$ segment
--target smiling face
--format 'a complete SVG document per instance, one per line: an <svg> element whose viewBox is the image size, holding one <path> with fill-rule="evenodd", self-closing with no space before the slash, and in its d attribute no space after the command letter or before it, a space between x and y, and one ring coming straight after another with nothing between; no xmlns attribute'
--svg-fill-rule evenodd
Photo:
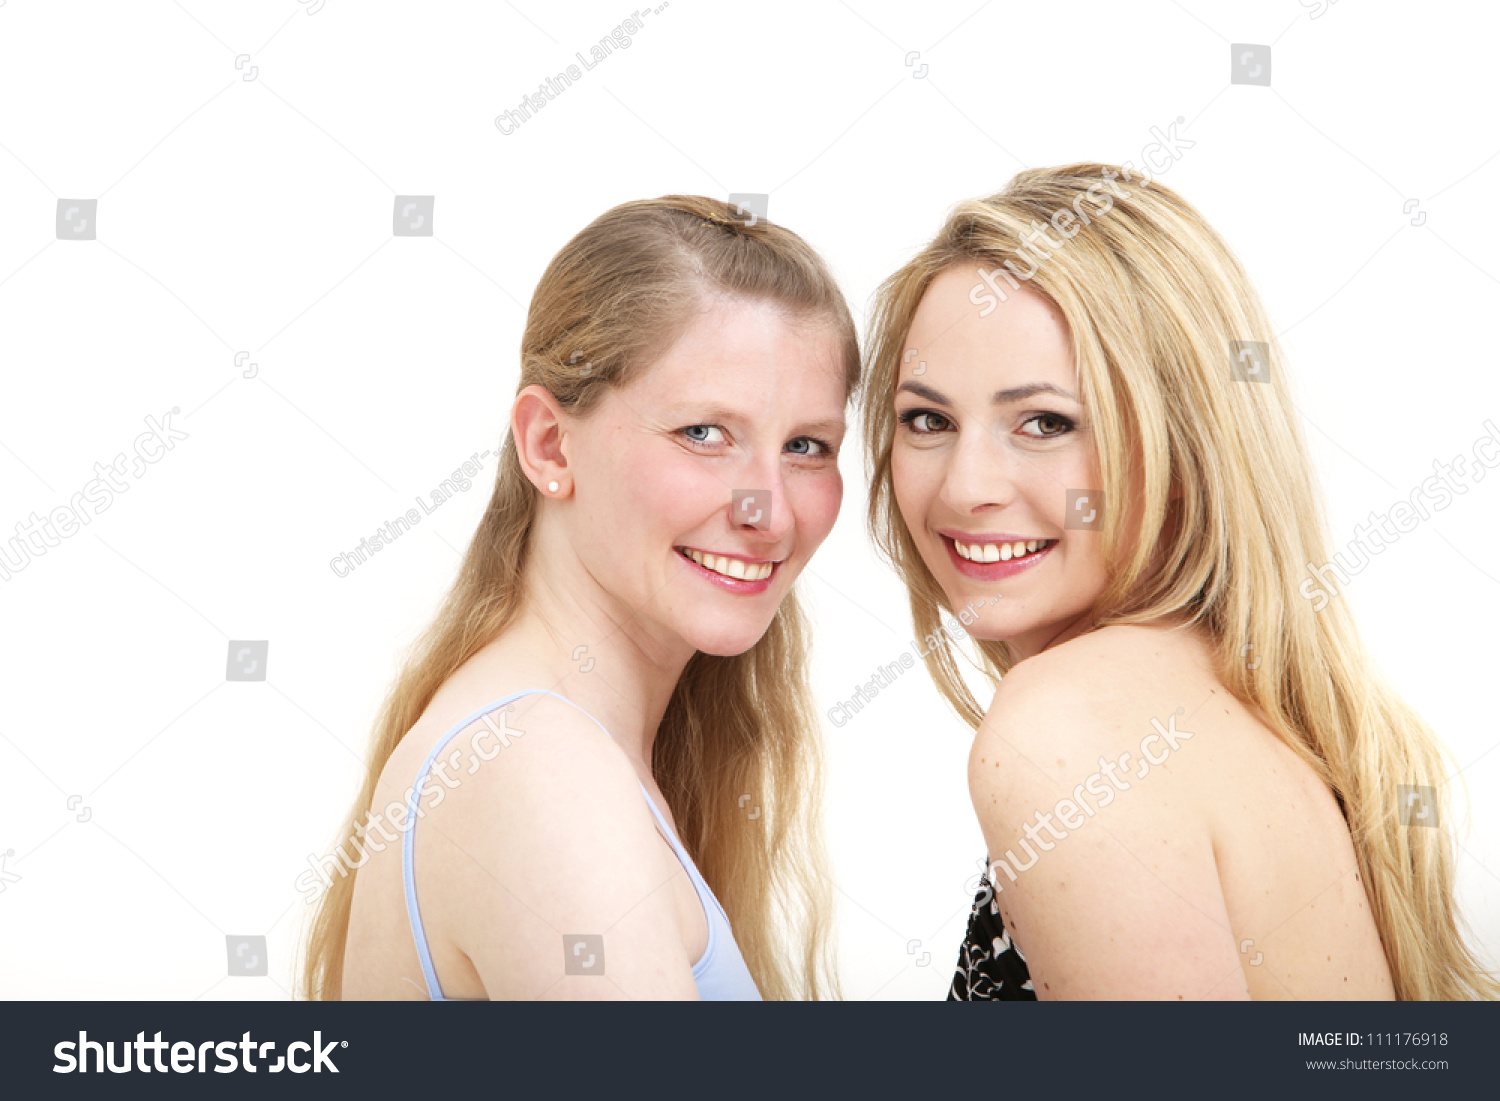
<svg viewBox="0 0 1500 1101"><path fill-rule="evenodd" d="M967 631L978 638L1008 641L1018 660L1087 628L1087 612L1107 581L1099 531L1067 526L1085 519L1094 501L1079 505L1077 491L1098 491L1100 475L1078 383L1066 321L1054 305L1024 283L983 318L968 296L977 280L974 263L962 263L942 272L923 295L909 333L893 399L897 421L891 461L895 499L917 548L956 612L970 605L979 618Z"/></svg>
<svg viewBox="0 0 1500 1101"><path fill-rule="evenodd" d="M774 304L720 298L697 315L671 349L622 387L611 390L584 418L568 417L566 449L575 487L576 507L567 510L571 541L588 573L646 629L712 654L731 655L747 651L763 635L789 587L834 525L843 492L836 458L845 430L846 383L839 340L833 327L791 320Z"/></svg>

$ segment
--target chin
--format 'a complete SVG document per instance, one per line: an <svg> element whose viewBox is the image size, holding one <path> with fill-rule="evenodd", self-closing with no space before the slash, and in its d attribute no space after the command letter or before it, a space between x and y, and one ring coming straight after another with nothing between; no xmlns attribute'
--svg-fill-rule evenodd
<svg viewBox="0 0 1500 1101"><path fill-rule="evenodd" d="M707 625L699 623L692 630L683 632L683 639L696 650L713 656L732 657L748 652L762 638L769 627L769 623L751 625L726 623L715 625Z"/></svg>
<svg viewBox="0 0 1500 1101"><path fill-rule="evenodd" d="M1045 623L1018 614L1018 608L1003 609L1006 602L1003 597L993 606L988 605L988 600L999 594L971 592L949 595L949 604L953 610L942 612L944 621L951 619L959 624L968 636L979 641L1006 642L1046 627ZM958 613L967 609L977 618L968 625L964 625Z"/></svg>
<svg viewBox="0 0 1500 1101"><path fill-rule="evenodd" d="M1026 624L1017 624L1008 618L986 610L976 621L963 628L967 635L976 640L998 642L1007 641L1029 630L1034 625ZM962 611L969 600L964 600L955 606ZM953 617L962 627L962 622L954 612Z"/></svg>

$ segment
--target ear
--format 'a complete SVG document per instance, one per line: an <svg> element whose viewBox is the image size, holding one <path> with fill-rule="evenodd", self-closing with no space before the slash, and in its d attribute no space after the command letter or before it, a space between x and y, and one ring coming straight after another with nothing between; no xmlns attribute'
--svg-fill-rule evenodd
<svg viewBox="0 0 1500 1101"><path fill-rule="evenodd" d="M528 478L544 496L556 498L566 496L570 490L570 473L565 452L566 414L553 395L544 386L532 384L518 394L511 413L511 429L521 467Z"/></svg>

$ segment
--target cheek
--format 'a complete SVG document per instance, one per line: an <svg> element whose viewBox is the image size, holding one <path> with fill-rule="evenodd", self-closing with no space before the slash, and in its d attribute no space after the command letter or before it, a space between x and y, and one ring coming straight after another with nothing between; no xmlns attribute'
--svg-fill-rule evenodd
<svg viewBox="0 0 1500 1101"><path fill-rule="evenodd" d="M891 462L891 476L893 492L898 509L914 535L925 527L924 519L929 511L932 500L940 488L942 476L941 466L935 455L911 450L898 445L893 452Z"/></svg>
<svg viewBox="0 0 1500 1101"><path fill-rule="evenodd" d="M1065 507L1049 507L1044 516L1060 540L1060 558L1071 594L1084 604L1091 601L1103 588L1108 580L1101 532L1066 527L1068 516Z"/></svg>
<svg viewBox="0 0 1500 1101"><path fill-rule="evenodd" d="M1056 606L1058 611L1075 611L1090 607L1105 589L1109 580L1102 548L1102 539L1099 533L1073 530L1067 532L1063 545L1061 584Z"/></svg>
<svg viewBox="0 0 1500 1101"><path fill-rule="evenodd" d="M1068 500L1072 490L1088 491L1094 502L1101 491L1101 476L1091 448L1076 447L1050 453L1036 451L1027 453L1026 462L1018 465L1017 487L1027 499L1035 516L1050 525L1058 536L1074 534L1072 529L1065 529L1068 512Z"/></svg>
<svg viewBox="0 0 1500 1101"><path fill-rule="evenodd" d="M836 519L842 502L843 486L841 474L835 469L804 476L787 488L796 528L800 536L798 540L799 548L809 553L827 537Z"/></svg>
<svg viewBox="0 0 1500 1101"><path fill-rule="evenodd" d="M706 520L721 511L727 515L731 502L731 489L694 456L682 454L658 455L654 463L632 470L627 476L632 483L630 490L632 502L641 510L635 514L637 521L649 517L653 527L662 528L671 539L702 526Z"/></svg>
<svg viewBox="0 0 1500 1101"><path fill-rule="evenodd" d="M705 516L729 505L729 493L720 480L709 475L693 457L649 439L631 440L623 433L608 441L611 446L591 451L600 457L588 473L589 519L594 531L607 532L611 545L638 545L657 540L664 530L669 539L703 523Z"/></svg>

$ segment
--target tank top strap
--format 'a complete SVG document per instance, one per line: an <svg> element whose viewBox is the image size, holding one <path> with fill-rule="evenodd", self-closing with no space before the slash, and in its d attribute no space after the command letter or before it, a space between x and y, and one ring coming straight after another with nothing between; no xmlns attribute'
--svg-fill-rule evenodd
<svg viewBox="0 0 1500 1101"><path fill-rule="evenodd" d="M402 838L402 870L406 906L415 945L430 999L445 1000L434 967L420 912L414 874L414 831L417 807L433 763L456 735L491 712L529 695L546 695L572 706L590 719L613 741L606 727L579 705L563 696L544 689L526 689L510 694L475 711L454 725L436 744L428 754L409 793ZM703 954L694 966L694 979L701 979L713 960L720 940L727 936L732 940L727 915L643 783L638 780L641 792L658 827L688 876L703 908L708 928L708 942Z"/></svg>
<svg viewBox="0 0 1500 1101"><path fill-rule="evenodd" d="M429 996L434 1001L445 1000L432 961L418 902L414 873L414 829L417 816L417 805L433 764L443 750L458 733L491 712L507 705L524 696L536 694L548 695L577 707L573 702L548 690L524 689L501 698L475 711L457 723L439 740L426 757L414 783L408 794L402 841L402 866L404 893L409 920ZM591 719L608 735L608 731L590 715Z"/></svg>

